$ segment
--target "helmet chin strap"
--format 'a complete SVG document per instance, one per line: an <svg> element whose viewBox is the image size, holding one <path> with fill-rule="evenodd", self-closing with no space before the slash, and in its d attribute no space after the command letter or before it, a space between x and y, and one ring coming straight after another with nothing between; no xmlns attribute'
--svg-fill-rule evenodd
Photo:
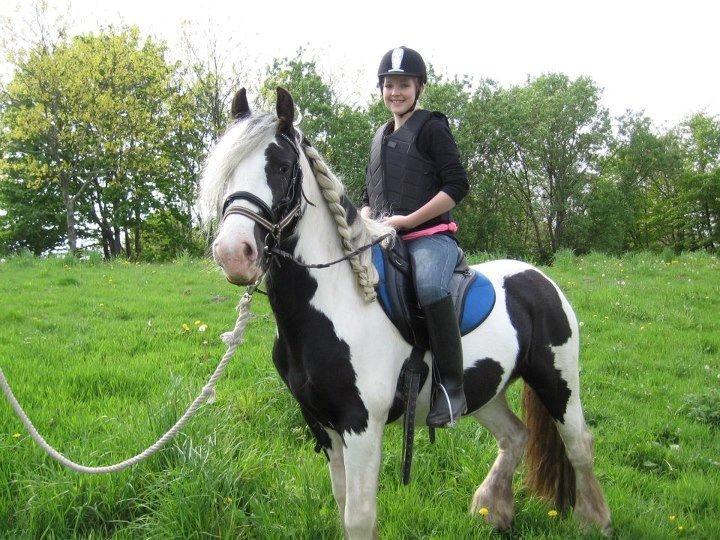
<svg viewBox="0 0 720 540"><path fill-rule="evenodd" d="M419 98L420 93L418 92L417 91L416 96L413 104L404 114L398 116L401 118L403 118L407 115L413 112L416 108Z"/></svg>

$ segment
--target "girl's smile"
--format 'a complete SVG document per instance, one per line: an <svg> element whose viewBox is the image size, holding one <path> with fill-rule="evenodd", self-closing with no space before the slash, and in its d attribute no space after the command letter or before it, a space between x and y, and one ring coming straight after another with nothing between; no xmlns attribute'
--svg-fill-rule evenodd
<svg viewBox="0 0 720 540"><path fill-rule="evenodd" d="M418 83L415 77L411 77L398 75L389 75L384 77L383 88L383 99L386 106L394 115L402 116L411 110L414 104L418 89Z"/></svg>

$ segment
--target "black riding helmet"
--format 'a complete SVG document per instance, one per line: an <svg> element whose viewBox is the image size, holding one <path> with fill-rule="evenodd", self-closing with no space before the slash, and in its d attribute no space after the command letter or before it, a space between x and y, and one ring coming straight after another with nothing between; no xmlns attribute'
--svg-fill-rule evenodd
<svg viewBox="0 0 720 540"><path fill-rule="evenodd" d="M378 85L382 92L383 78L388 75L400 75L416 77L421 85L427 84L427 71L425 63L421 55L416 51L404 46L389 50L383 57L378 68ZM415 109L419 96L419 90L416 94L415 101L409 112Z"/></svg>
<svg viewBox="0 0 720 540"><path fill-rule="evenodd" d="M385 75L398 75L413 76L419 79L420 84L427 84L427 72L425 63L421 55L416 51L405 46L401 46L387 52L382 59L378 71L379 84L382 84L382 80Z"/></svg>

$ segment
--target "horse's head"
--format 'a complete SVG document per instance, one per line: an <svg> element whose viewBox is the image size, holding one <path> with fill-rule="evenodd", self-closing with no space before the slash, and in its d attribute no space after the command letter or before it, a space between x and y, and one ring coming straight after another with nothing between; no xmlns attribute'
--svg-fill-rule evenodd
<svg viewBox="0 0 720 540"><path fill-rule="evenodd" d="M206 217L218 216L219 228L211 249L215 260L222 268L229 282L239 285L254 283L261 275L267 259L265 248L279 237L287 235L299 214L302 186L300 135L293 126L294 103L290 94L282 88L277 88L277 106L276 115L268 113L251 114L244 87L234 96L231 112L234 123L217 143L208 158L200 185L200 206Z"/></svg>

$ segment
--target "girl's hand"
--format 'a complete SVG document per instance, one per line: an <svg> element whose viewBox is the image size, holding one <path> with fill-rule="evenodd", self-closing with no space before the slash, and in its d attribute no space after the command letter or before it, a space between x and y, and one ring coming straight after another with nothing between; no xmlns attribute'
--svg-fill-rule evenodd
<svg viewBox="0 0 720 540"><path fill-rule="evenodd" d="M408 216L396 215L385 218L382 222L385 226L390 226L398 230L410 229L414 225L412 225Z"/></svg>

